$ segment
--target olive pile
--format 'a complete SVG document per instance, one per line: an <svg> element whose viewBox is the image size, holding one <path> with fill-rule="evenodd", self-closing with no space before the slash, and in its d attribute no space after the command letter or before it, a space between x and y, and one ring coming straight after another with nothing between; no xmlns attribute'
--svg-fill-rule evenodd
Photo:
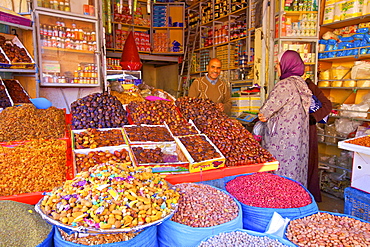
<svg viewBox="0 0 370 247"><path fill-rule="evenodd" d="M162 125L165 121L169 125L176 123L183 123L184 121L179 112L177 108L173 102L160 100L154 101L146 101L140 102L132 102L129 104L127 106L130 116L135 124Z"/></svg>
<svg viewBox="0 0 370 247"><path fill-rule="evenodd" d="M204 135L194 135L190 136L186 136L182 137L179 138L181 142L182 142L189 153L196 163L197 162L218 158L222 157L221 156L217 151L212 144L209 143Z"/></svg>
<svg viewBox="0 0 370 247"><path fill-rule="evenodd" d="M169 142L174 141L174 139L171 135L171 134L166 127L156 126L158 127L146 126L132 126L128 127L124 127L125 130L130 142L138 142L142 141L147 142L149 141L154 142Z"/></svg>
<svg viewBox="0 0 370 247"><path fill-rule="evenodd" d="M240 123L227 117L228 116L217 109L215 104L208 99L183 97L176 100L176 104L179 108L182 114L187 120L192 119L197 127L215 144L226 158L226 167L268 162L275 161L275 158L255 140L249 131Z"/></svg>
<svg viewBox="0 0 370 247"><path fill-rule="evenodd" d="M0 108L4 108L12 106L12 104L9 97L5 87L0 81Z"/></svg>
<svg viewBox="0 0 370 247"><path fill-rule="evenodd" d="M128 124L126 111L124 109L121 102L115 97L111 95L106 92L102 93L97 93L91 94L83 98L74 101L71 105L72 121L72 125L74 129L101 128L111 128L120 127L126 124Z"/></svg>

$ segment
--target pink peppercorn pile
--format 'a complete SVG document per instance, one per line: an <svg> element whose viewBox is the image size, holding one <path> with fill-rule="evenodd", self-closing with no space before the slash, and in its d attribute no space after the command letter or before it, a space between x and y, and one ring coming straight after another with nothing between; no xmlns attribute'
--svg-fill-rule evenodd
<svg viewBox="0 0 370 247"><path fill-rule="evenodd" d="M239 200L240 202L250 206L266 208L296 208L306 206L312 202L310 195L304 188L296 182L270 173L255 173L251 175L240 176L228 182L225 187L227 191Z"/></svg>

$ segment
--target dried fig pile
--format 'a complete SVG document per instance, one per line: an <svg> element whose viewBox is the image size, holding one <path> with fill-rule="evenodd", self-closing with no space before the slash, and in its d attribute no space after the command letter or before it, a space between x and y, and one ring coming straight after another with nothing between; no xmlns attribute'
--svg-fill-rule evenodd
<svg viewBox="0 0 370 247"><path fill-rule="evenodd" d="M207 99L193 98L187 97L183 97L176 100L176 104L179 108L181 113L186 120L192 119L195 124L200 131L208 136L211 141L217 146L226 158L226 167L251 164L255 164L275 161L275 158L254 139L251 134L242 124L235 120L230 119L227 115L217 109L214 103Z"/></svg>

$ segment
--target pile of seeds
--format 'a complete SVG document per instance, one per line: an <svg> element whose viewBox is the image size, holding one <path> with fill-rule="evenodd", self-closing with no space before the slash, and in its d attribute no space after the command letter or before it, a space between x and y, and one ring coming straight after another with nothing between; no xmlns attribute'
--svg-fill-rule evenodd
<svg viewBox="0 0 370 247"><path fill-rule="evenodd" d="M101 164L90 168L88 172L82 172L77 174L75 178L71 180L67 180L61 188L57 188L46 194L41 202L40 208L44 214L61 223L73 227L79 227L93 229L100 229L104 230L111 229L122 229L129 230L135 227L158 221L172 213L176 206L180 195L174 190L169 188L166 181L164 180L164 176L152 173L150 169L139 169L127 164Z"/></svg>
<svg viewBox="0 0 370 247"><path fill-rule="evenodd" d="M77 244L86 245L99 245L112 243L116 243L130 240L131 239L138 235L141 232L129 232L125 233L107 234L101 234L91 235L93 234L88 235L79 233L68 234L62 230L60 228L59 230L60 232L62 237L65 241L72 242Z"/></svg>
<svg viewBox="0 0 370 247"><path fill-rule="evenodd" d="M238 206L232 197L224 192L209 185L189 183L181 184L175 186L179 189L180 197L178 209L171 220L175 222L193 227L209 227L219 225L230 221L236 218L239 212Z"/></svg>
<svg viewBox="0 0 370 247"><path fill-rule="evenodd" d="M42 139L51 139L64 138L66 131L66 123L64 110L53 107L49 107L48 109L36 109L33 104L24 104L17 107L8 107L0 113L0 142L17 141L21 140Z"/></svg>
<svg viewBox="0 0 370 247"><path fill-rule="evenodd" d="M34 211L34 206L28 204L12 201L5 200L0 202L0 246L7 247L33 247L37 246L43 242L51 231L53 227L45 221L38 213Z"/></svg>
<svg viewBox="0 0 370 247"><path fill-rule="evenodd" d="M0 196L6 196L26 193L46 191L51 190L57 186L61 186L66 179L66 155L67 145L65 140L33 140L24 144L20 144L15 146L7 147L0 146L0 169L1 173L0 180Z"/></svg>
<svg viewBox="0 0 370 247"><path fill-rule="evenodd" d="M296 208L306 206L312 202L310 195L304 188L303 186L292 180L269 173L260 173L262 172L249 175L236 177L236 178L228 182L225 187L228 192L237 198L239 202L243 203L250 206L265 208Z"/></svg>
<svg viewBox="0 0 370 247"><path fill-rule="evenodd" d="M365 247L370 246L370 223L361 221L350 217L330 214L328 213L319 212L310 216L290 221L286 234L287 238L295 244L299 246L354 246Z"/></svg>
<svg viewBox="0 0 370 247"><path fill-rule="evenodd" d="M272 247L280 247L287 246L276 240L263 235L263 237L251 235L246 232L238 231L233 231L235 232L221 233L207 240L200 243L199 247L227 247L231 246L246 247L261 247L265 246Z"/></svg>

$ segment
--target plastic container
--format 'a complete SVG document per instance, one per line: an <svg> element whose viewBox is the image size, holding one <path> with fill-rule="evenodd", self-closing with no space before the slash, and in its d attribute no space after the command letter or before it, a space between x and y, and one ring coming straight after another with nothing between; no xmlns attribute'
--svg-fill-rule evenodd
<svg viewBox="0 0 370 247"><path fill-rule="evenodd" d="M344 198L345 202L344 207L344 213L353 216L357 217L370 222L370 194L352 187L347 187L344 191Z"/></svg>

